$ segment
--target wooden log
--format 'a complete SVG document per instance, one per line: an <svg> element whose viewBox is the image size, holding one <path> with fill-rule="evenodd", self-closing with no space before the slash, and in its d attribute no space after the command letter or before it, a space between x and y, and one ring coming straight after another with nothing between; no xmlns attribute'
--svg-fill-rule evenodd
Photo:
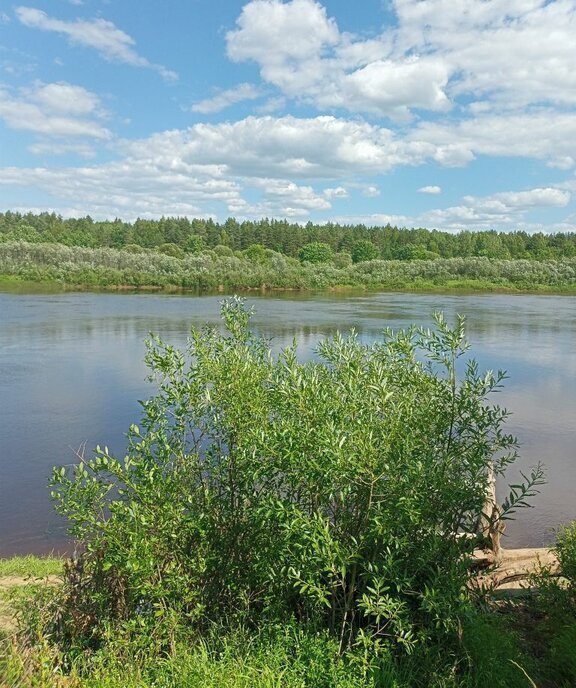
<svg viewBox="0 0 576 688"><path fill-rule="evenodd" d="M482 540L486 545L494 554L494 558L497 563L501 557L501 537L505 527L505 523L502 517L502 511L496 499L496 478L494 469L491 463L488 472L488 482L486 495L479 522L479 534Z"/></svg>

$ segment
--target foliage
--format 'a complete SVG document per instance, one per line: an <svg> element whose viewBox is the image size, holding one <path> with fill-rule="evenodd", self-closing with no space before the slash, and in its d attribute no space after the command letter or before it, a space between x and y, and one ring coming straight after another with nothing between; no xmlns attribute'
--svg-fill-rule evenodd
<svg viewBox="0 0 576 688"><path fill-rule="evenodd" d="M335 253L332 259L332 263L338 268L347 268L351 266L352 262L352 256L347 252L341 252Z"/></svg>
<svg viewBox="0 0 576 688"><path fill-rule="evenodd" d="M9 688L151 688L255 688L401 688L530 688L528 683L510 661L511 657L522 659L508 636L485 623L481 630L492 630L491 636L486 633L487 648L495 651L491 662L484 658L480 646L469 655L471 661L479 656L479 668L466 669L465 662L457 663L453 657L432 653L395 658L390 655L370 659L363 655L350 653L336 661L337 642L325 632L313 632L290 623L255 633L218 628L201 642L179 642L167 656L143 653L134 640L122 633L112 637L106 649L75 660L69 667L65 666L63 656L45 640L28 649L10 648L4 657L0 656L0 674Z"/></svg>
<svg viewBox="0 0 576 688"><path fill-rule="evenodd" d="M229 246L217 247L218 252L189 253L179 259L148 249L136 249L138 253L109 248L96 249L51 243L31 243L19 241L0 243L0 275L31 281L43 281L82 286L112 288L120 286L145 287L164 287L208 291L223 287L229 290L263 288L319 289L337 286L387 289L432 290L457 288L478 289L575 291L576 287L576 258L552 261L496 260L485 258L457 258L413 261L375 260L351 264L347 253L336 254L332 263L302 263L266 248L265 258L259 249L257 262L244 255L232 255Z"/></svg>
<svg viewBox="0 0 576 688"><path fill-rule="evenodd" d="M331 261L333 254L332 248L327 244L323 242L311 242L302 247L299 252L299 258L302 263L306 262L313 263L327 263Z"/></svg>
<svg viewBox="0 0 576 688"><path fill-rule="evenodd" d="M475 534L491 466L500 474L516 456L516 440L501 429L508 413L485 402L488 394L499 387L504 375L479 374L475 363L468 360L458 381L455 368L467 349L462 320L452 330L438 315L436 330L387 331L381 343L363 346L354 334L325 341L318 350L318 361L299 363L292 347L273 357L267 343L249 332L249 313L238 298L222 302L226 335L209 328L193 331L185 353L155 338L148 343L147 362L160 391L143 404L142 427L131 426L126 459L113 458L106 448L97 448L94 458L77 465L71 473L64 468L54 470L53 489L59 512L69 518L72 532L85 547L81 556L67 566L64 589L50 628L66 652L94 651L121 629L156 644L159 653L177 641L180 628L205 636L212 624L256 628L289 620L330 634L342 654L351 649L375 658L393 652L411 652L441 638L455 645L460 621L470 605L464 592L469 573L467 557L475 543L461 534Z"/></svg>
<svg viewBox="0 0 576 688"><path fill-rule="evenodd" d="M138 219L132 224L119 219L97 222L90 217L65 219L54 213L24 214L7 211L0 214L0 242L21 240L33 243L60 243L72 246L111 247L120 248L129 244L137 244L145 248L152 248L172 242L191 254L211 249L222 243L234 251L243 251L255 243L293 258L298 258L299 252L306 244L317 242L328 244L334 253L343 252L351 253L358 242L368 242L377 247L378 253L362 260L378 258L412 260L439 257L447 258L480 256L497 259L526 259L539 261L553 259L576 257L576 233L529 234L524 231L504 232L487 231L450 233L420 228L405 229L391 226L375 227L329 223L317 225L310 222L304 225L283 220L266 218L256 221L238 221L231 217L221 224L210 219L178 217L163 217L157 220Z"/></svg>
<svg viewBox="0 0 576 688"><path fill-rule="evenodd" d="M379 249L374 243L368 240L363 240L355 243L353 247L351 256L354 263L362 262L372 260L379 258Z"/></svg>
<svg viewBox="0 0 576 688"><path fill-rule="evenodd" d="M424 245L407 244L396 249L394 253L394 258L398 260L427 260L439 258L439 255L426 249ZM495 258L499 256L491 256Z"/></svg>
<svg viewBox="0 0 576 688"><path fill-rule="evenodd" d="M197 253L201 252L204 247L204 241L203 237L197 234L191 234L186 241L185 248L188 252L193 253Z"/></svg>
<svg viewBox="0 0 576 688"><path fill-rule="evenodd" d="M561 575L567 579L576 594L576 521L559 531L554 548L557 556Z"/></svg>
<svg viewBox="0 0 576 688"><path fill-rule="evenodd" d="M250 261L256 263L264 264L268 262L268 257L266 248L261 244L251 244L242 254Z"/></svg>
<svg viewBox="0 0 576 688"><path fill-rule="evenodd" d="M165 243L157 247L157 251L165 255L171 256L177 258L184 258L185 254L182 248L176 244L172 243Z"/></svg>

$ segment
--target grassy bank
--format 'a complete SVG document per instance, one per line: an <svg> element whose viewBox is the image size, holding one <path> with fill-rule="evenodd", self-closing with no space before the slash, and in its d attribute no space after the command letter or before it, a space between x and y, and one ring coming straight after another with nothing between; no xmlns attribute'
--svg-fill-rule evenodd
<svg viewBox="0 0 576 688"><path fill-rule="evenodd" d="M352 652L339 659L337 643L329 634L290 622L259 629L215 627L203 639L176 632L172 646L162 648L142 643L136 628L126 627L123 632L109 637L105 647L67 661L51 644L49 636L35 635L34 626L55 591L42 581L48 577L62 574L63 560L30 556L0 560L0 626L0 686L12 688L220 688L421 688L571 688L576 680L576 618L573 592L544 574L536 582L541 588L507 600L489 595L483 596L477 609L463 618L458 645L430 647L407 656L384 655L377 659L364 652ZM20 622L18 633L11 619L18 611Z"/></svg>
<svg viewBox="0 0 576 688"><path fill-rule="evenodd" d="M256 261L241 253L224 255L211 251L174 257L151 250L138 253L106 248L95 249L55 244L35 244L20 241L0 243L0 280L6 284L30 283L59 285L63 288L117 290L122 289L207 292L261 290L317 290L352 288L370 290L442 291L568 293L576 293L576 258L542 261L493 259L476 257L427 260L373 260L341 266L334 263L302 263L297 260L269 250Z"/></svg>

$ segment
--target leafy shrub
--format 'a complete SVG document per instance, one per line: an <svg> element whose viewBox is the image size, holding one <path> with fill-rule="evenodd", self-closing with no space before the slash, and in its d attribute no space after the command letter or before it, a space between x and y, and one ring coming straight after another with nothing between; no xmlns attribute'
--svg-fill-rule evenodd
<svg viewBox="0 0 576 688"><path fill-rule="evenodd" d="M345 268L349 267L352 263L352 256L347 252L343 251L335 253L332 259L333 264L338 268Z"/></svg>
<svg viewBox="0 0 576 688"><path fill-rule="evenodd" d="M173 257L181 259L184 258L185 254L184 250L176 244L172 243L165 243L159 246L155 249L160 253Z"/></svg>
<svg viewBox="0 0 576 688"><path fill-rule="evenodd" d="M352 250L352 261L355 263L373 260L380 257L380 252L377 246L372 242L368 240L363 240L355 243Z"/></svg>
<svg viewBox="0 0 576 688"><path fill-rule="evenodd" d="M256 263L264 264L268 262L267 249L261 244L251 244L244 252L243 250L243 255L249 260Z"/></svg>
<svg viewBox="0 0 576 688"><path fill-rule="evenodd" d="M302 247L299 252L299 258L302 263L306 262L313 263L329 263L332 259L333 253L332 249L328 244L321 242L311 242Z"/></svg>
<svg viewBox="0 0 576 688"><path fill-rule="evenodd" d="M572 522L571 524L560 531L557 537L555 548L554 547L559 563L560 571L563 577L567 578L570 584L576 592L576 522Z"/></svg>
<svg viewBox="0 0 576 688"><path fill-rule="evenodd" d="M200 253L204 247L204 241L203 237L197 234L191 234L188 239L185 247L186 251L195 254Z"/></svg>
<svg viewBox="0 0 576 688"><path fill-rule="evenodd" d="M352 645L410 650L438 636L456 637L460 617L467 605L463 590L469 575L467 559L474 542L460 534L475 533L491 466L499 473L516 457L516 440L501 430L507 412L486 404L486 396L499 385L504 375L479 375L475 362L468 362L461 382L456 379L456 362L467 351L462 320L451 330L439 315L436 330L387 331L382 342L367 347L353 335L326 340L319 348L319 362L299 363L292 347L273 357L266 342L249 332L249 313L237 298L222 303L226 334L208 328L193 330L186 353L153 338L148 344L147 362L160 391L143 404L142 427L130 427L127 458L120 460L98 447L93 459L77 465L70 474L64 467L54 470L53 486L59 512L70 519L72 533L85 547L79 559L69 565L54 631L65 645L96 648L116 625L157 639L161 627L170 635L181 623L203 634L211 623L253 625L282 622L289 618L324 629L334 637L341 653Z"/></svg>

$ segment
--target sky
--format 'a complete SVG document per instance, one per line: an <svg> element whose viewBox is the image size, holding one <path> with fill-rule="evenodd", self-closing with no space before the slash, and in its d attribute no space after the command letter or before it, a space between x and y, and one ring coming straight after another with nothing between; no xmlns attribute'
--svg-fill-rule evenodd
<svg viewBox="0 0 576 688"><path fill-rule="evenodd" d="M0 211L55 211L63 216L127 220L179 216L246 220L275 217L297 222L414 226L450 231L494 229L500 231L576 231L576 0L309 0L25 0L23 5L0 0Z"/></svg>

